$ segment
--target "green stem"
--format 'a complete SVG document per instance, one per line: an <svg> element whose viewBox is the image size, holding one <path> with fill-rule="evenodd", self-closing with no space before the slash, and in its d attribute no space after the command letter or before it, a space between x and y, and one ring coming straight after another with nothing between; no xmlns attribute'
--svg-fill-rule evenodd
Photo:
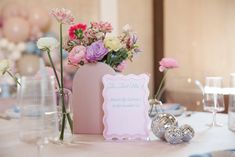
<svg viewBox="0 0 235 157"><path fill-rule="evenodd" d="M159 99L159 94L161 90L164 80L165 82L166 76L167 71L166 71L161 81L158 89L157 92L154 97L155 99Z"/></svg>
<svg viewBox="0 0 235 157"><path fill-rule="evenodd" d="M64 98L64 90L63 73L63 52L62 45L63 47L62 31L63 31L62 28L62 23L60 23L60 64L61 74L61 78L60 95L62 103L62 125L60 137L60 140L63 140L64 136L65 123L66 117L67 117L71 131L72 133L73 129L72 124L72 120L69 113L66 112L66 110Z"/></svg>
<svg viewBox="0 0 235 157"><path fill-rule="evenodd" d="M64 103L64 95L62 90L61 92L61 87L59 92L60 96L60 100L62 101L62 124L60 136L60 140L63 140L64 139L64 135L65 123L66 117L65 112L66 114L66 109Z"/></svg>
<svg viewBox="0 0 235 157"><path fill-rule="evenodd" d="M6 73L10 75L8 76L11 76L17 84L21 86L20 82L18 80L11 72L7 70Z"/></svg>
<svg viewBox="0 0 235 157"><path fill-rule="evenodd" d="M55 75L58 85L59 89L61 88L58 76L53 62L50 54L50 50L48 49L47 48L47 52L49 60Z"/></svg>
<svg viewBox="0 0 235 157"><path fill-rule="evenodd" d="M63 42L62 35L62 23L60 23L60 62L61 76L61 84L62 94L63 92L63 86L64 88L63 83L63 52L62 48L63 44L62 46Z"/></svg>

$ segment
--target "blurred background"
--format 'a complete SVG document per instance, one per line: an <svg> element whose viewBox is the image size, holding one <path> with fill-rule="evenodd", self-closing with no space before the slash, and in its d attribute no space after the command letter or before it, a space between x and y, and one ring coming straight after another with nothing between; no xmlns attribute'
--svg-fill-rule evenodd
<svg viewBox="0 0 235 157"><path fill-rule="evenodd" d="M139 37L140 48L144 51L135 58L133 62L128 64L125 74L132 73L136 74L145 73L150 74L151 78L149 85L151 96L155 94L163 74L158 71L158 61L163 57L169 57L174 58L180 63L180 68L168 72L163 94L162 100L182 104L193 110L201 110L201 92L195 84L195 80L198 80L204 84L205 76L220 76L224 77L225 86L228 86L229 78L229 74L235 71L235 63L233 60L235 57L235 19L235 0L169 0L0 0L0 58L7 58L11 60L11 64L16 74L23 75L34 75L38 70L38 63L39 57L43 57L48 65L48 59L36 48L35 41L42 36L51 36L58 37L58 28L56 22L48 14L49 10L56 7L60 8L63 7L71 10L75 16L76 22L107 21L112 22L114 29L114 34L118 34L125 24L130 24L137 33ZM77 71L69 67L65 67L65 83L67 88L71 88L73 75ZM10 79L4 77L0 79L1 89L6 88L8 84L13 84ZM58 61L58 57L55 52L53 59ZM67 28L64 28L64 34L67 34ZM64 52L64 58L66 63L66 52ZM1 97L10 96L6 94Z"/></svg>

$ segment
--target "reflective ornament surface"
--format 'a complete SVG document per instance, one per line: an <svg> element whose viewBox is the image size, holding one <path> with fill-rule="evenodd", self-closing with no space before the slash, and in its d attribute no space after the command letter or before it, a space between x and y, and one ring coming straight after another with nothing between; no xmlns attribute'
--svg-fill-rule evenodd
<svg viewBox="0 0 235 157"><path fill-rule="evenodd" d="M179 129L181 130L182 134L182 140L185 142L189 142L194 136L195 132L193 128L189 125L185 124L186 125L182 125Z"/></svg>
<svg viewBox="0 0 235 157"><path fill-rule="evenodd" d="M166 130L165 135L165 140L171 144L178 144L183 142L182 137L183 137L183 133L182 133L181 129L176 126L172 126Z"/></svg>
<svg viewBox="0 0 235 157"><path fill-rule="evenodd" d="M173 126L178 126L178 123L176 119L172 114L166 113L159 113L157 114L156 114L154 118L152 120L151 128L154 135L164 140L165 139L164 137L165 131L169 128Z"/></svg>

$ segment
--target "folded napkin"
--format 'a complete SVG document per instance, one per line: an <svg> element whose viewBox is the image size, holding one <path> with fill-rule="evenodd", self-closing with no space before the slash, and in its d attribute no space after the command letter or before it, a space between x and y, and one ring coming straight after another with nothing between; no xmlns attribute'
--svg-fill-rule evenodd
<svg viewBox="0 0 235 157"><path fill-rule="evenodd" d="M204 154L192 155L189 157L235 157L235 149L231 149L233 150L226 150L220 151L216 151Z"/></svg>

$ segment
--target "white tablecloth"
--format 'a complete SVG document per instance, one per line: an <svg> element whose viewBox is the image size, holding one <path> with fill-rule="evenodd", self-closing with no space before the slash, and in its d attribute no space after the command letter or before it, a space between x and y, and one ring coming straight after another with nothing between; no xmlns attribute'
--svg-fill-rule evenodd
<svg viewBox="0 0 235 157"><path fill-rule="evenodd" d="M151 136L151 141L105 141L102 136L83 135L79 135L75 137L77 144L71 145L61 145L49 144L44 147L43 152L43 157L188 157L189 155L209 152L217 150L235 149L235 132L230 131L227 127L227 114L217 114L217 120L219 123L223 123L223 127L208 128L205 124L211 122L212 118L212 115L208 113L193 113L190 117L186 117L183 114L181 117L177 117L180 124L189 124L195 129L196 133L194 138L189 143L185 143L176 145L172 145L168 143L159 140L152 135ZM17 143L15 138L15 140L7 146L3 144L0 147L0 157L36 157L36 146L26 144L22 143ZM13 124L15 121L0 120L0 128L9 123ZM0 140L2 144L5 139L0 134Z"/></svg>

